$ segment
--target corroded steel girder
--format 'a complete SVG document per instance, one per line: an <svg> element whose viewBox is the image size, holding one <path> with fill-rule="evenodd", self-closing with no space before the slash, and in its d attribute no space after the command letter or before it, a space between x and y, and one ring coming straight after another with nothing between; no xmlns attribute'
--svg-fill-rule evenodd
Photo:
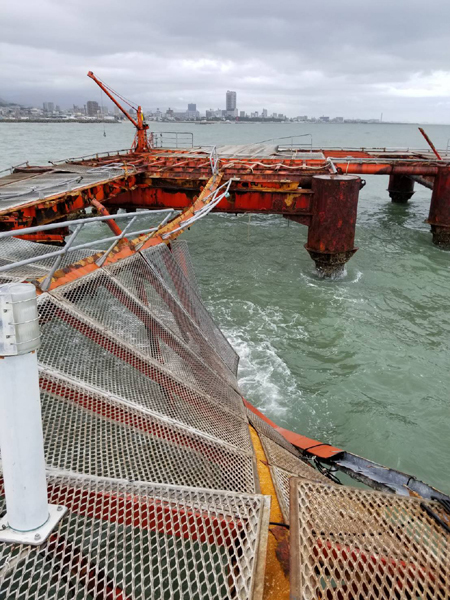
<svg viewBox="0 0 450 600"><path fill-rule="evenodd" d="M300 215L309 214L311 193L311 189L300 189L291 185L282 187L243 186L238 182L230 186L230 197L222 200L214 210L217 212L236 213L254 212L255 213ZM113 198L108 202L109 206L120 206L126 208L169 208L184 209L189 207L194 199L202 190L204 183L198 181L194 184L181 187L174 185L172 181L165 187L159 187L165 183L159 182L151 187L139 187L131 192L121 194Z"/></svg>

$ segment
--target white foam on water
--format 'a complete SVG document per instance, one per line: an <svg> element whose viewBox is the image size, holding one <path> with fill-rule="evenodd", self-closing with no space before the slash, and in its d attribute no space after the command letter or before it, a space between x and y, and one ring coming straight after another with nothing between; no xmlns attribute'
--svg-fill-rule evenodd
<svg viewBox="0 0 450 600"><path fill-rule="evenodd" d="M220 302L209 306L223 332L240 357L238 379L240 387L245 398L273 416L286 413L294 404L304 403L297 375L293 374L277 348L277 343L280 339L301 340L307 337L305 330L298 322L298 314L287 318L280 311L269 307L264 309L248 301L239 302L240 325L236 325L236 320L232 314L236 309L236 302L232 308Z"/></svg>
<svg viewBox="0 0 450 600"><path fill-rule="evenodd" d="M346 265L342 270L331 275L326 275L322 272L314 268L310 273L300 272L300 277L305 280L306 285L309 287L320 287L322 282L327 282L358 283L361 279L363 275L363 271L356 271L350 278Z"/></svg>
<svg viewBox="0 0 450 600"><path fill-rule="evenodd" d="M355 279L349 282L352 283L358 283L363 275L364 274L360 271L357 271L356 274Z"/></svg>

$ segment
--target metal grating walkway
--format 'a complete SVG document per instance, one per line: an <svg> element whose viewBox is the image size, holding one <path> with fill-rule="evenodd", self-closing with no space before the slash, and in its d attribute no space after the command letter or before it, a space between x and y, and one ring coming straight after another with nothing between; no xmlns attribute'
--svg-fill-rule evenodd
<svg viewBox="0 0 450 600"><path fill-rule="evenodd" d="M247 599L254 596L257 574L264 568L265 552L265 536L260 534L268 527L270 499L259 495L252 496L198 489L64 475L49 477L49 502L67 507L68 511L45 545L36 547L0 544L0 597L9 600L53 600L71 598L130 600L143 600L184 598ZM0 510L4 509L3 489L0 483Z"/></svg>
<svg viewBox="0 0 450 600"><path fill-rule="evenodd" d="M426 505L442 519L450 520L438 503L342 486L331 486L291 479L291 598L300 599L310 598L383 600L400 599L448 600L450 596L450 534L424 511Z"/></svg>

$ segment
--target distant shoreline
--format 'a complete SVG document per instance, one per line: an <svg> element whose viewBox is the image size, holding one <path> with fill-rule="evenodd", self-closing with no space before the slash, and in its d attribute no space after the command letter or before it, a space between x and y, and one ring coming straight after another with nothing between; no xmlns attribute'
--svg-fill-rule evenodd
<svg viewBox="0 0 450 600"><path fill-rule="evenodd" d="M179 124L203 125L224 124L251 124L296 125L355 125L410 125L417 126L419 125L446 126L450 125L445 123L397 122L393 122L385 121L381 122L359 121L332 122L310 121L273 121L269 120L260 120L216 121L213 120L205 122L195 121L149 121L148 123L151 128L152 123L164 124L169 126ZM82 119L0 119L0 124L5 123L25 123L58 124L62 123L67 124L75 123L90 124L119 124L125 121L93 119L88 120Z"/></svg>
<svg viewBox="0 0 450 600"><path fill-rule="evenodd" d="M100 123L107 124L118 124L122 121L110 120L105 121L100 119L92 119L88 120L82 119L0 119L0 123L40 123L44 124L61 123L74 123L93 124L91 123L100 124Z"/></svg>

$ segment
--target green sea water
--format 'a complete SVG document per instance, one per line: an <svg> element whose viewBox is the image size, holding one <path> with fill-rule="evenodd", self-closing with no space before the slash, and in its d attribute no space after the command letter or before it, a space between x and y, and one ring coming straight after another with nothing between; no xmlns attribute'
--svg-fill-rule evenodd
<svg viewBox="0 0 450 600"><path fill-rule="evenodd" d="M369 177L360 197L356 235L358 250L341 278L331 281L319 279L304 246L308 229L277 216L247 216L210 215L186 233L203 297L210 311L240 355L239 379L244 395L278 424L414 475L450 493L450 254L433 247L426 220L431 192L420 186L407 206L392 205L387 192L387 177ZM193 131L195 144L246 143L311 132L314 145L424 147L424 143L415 125L216 124L211 126L151 124L151 129L161 131ZM27 160L40 165L49 160L129 147L134 133L127 124L105 125L106 138L101 124L7 124L0 124L0 169ZM425 126L436 146L445 148L450 137L450 126Z"/></svg>

